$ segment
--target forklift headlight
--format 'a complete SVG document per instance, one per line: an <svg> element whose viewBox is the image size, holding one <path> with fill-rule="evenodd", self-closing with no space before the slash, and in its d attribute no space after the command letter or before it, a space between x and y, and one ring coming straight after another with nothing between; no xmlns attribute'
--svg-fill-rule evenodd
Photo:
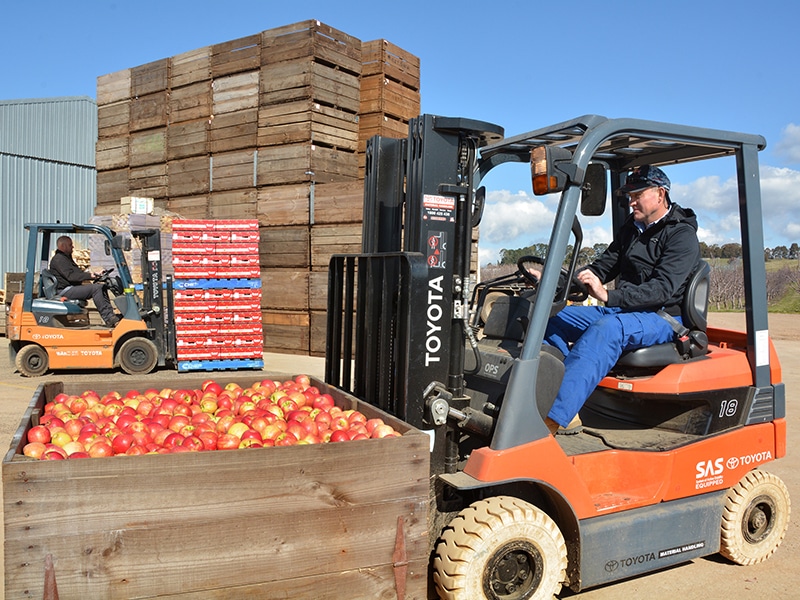
<svg viewBox="0 0 800 600"><path fill-rule="evenodd" d="M567 180L566 174L557 168L557 163L572 160L572 154L569 150L555 146L539 146L531 150L531 168L533 189L534 195L544 195L563 191Z"/></svg>

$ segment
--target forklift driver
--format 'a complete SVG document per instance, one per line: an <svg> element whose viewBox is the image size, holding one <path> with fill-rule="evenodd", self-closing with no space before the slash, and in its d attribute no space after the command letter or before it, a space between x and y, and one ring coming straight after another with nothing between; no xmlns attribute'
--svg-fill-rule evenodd
<svg viewBox="0 0 800 600"><path fill-rule="evenodd" d="M588 289L590 294L606 306L567 306L549 321L544 340L564 353L565 374L555 401L545 421L552 434L577 433L582 428L578 413L595 387L625 351L673 341L674 329L657 311L662 310L680 322L683 297L689 277L699 265L700 255L695 212L671 202L669 197L670 181L662 169L642 165L629 173L625 184L615 193L627 196L631 212L615 239L598 259L576 275ZM615 289L606 291L604 284L618 277Z"/></svg>
<svg viewBox="0 0 800 600"><path fill-rule="evenodd" d="M57 280L56 292L59 296L74 300L84 300L91 298L107 327L115 327L120 319L114 312L104 285L99 283L93 283L82 285L82 282L95 277L93 273L81 270L72 258L73 242L69 236L60 236L57 240L57 249L50 262L49 268Z"/></svg>

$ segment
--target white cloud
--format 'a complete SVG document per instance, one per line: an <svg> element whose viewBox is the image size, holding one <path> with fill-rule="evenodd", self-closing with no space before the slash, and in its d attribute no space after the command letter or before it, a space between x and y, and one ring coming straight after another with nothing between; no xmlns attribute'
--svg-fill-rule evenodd
<svg viewBox="0 0 800 600"><path fill-rule="evenodd" d="M775 154L783 159L789 164L800 164L800 126L790 122L782 131L782 136L775 145Z"/></svg>
<svg viewBox="0 0 800 600"><path fill-rule="evenodd" d="M488 192L481 229L479 260L481 265L498 261L501 248L514 249L549 240L555 213L553 205L555 197L547 196L540 199L522 191L513 194L505 190ZM674 183L669 196L681 206L693 208L699 218L698 238L709 245L741 242L738 200L738 184L734 176L724 180L717 176L704 176L686 184ZM760 172L765 245L771 247L800 242L800 170L762 165ZM582 220L584 231L584 246L591 246L597 243L609 243L611 239L611 226L609 216ZM800 149L800 139L796 148Z"/></svg>
<svg viewBox="0 0 800 600"><path fill-rule="evenodd" d="M521 191L514 194L506 190L488 192L486 205L480 227L481 239L489 244L499 244L507 248L514 248L528 245L542 239L548 240L555 214L541 201L526 193ZM518 239L529 240L520 246L508 245Z"/></svg>
<svg viewBox="0 0 800 600"><path fill-rule="evenodd" d="M688 184L674 184L670 196L680 205L693 208L698 216L699 227L698 234L700 240L710 245L741 241L738 199L738 185L734 176L723 181L717 176L700 178ZM760 171L760 180L762 196L762 218L765 230L765 244L770 247L795 241L800 224L800 171L763 165Z"/></svg>

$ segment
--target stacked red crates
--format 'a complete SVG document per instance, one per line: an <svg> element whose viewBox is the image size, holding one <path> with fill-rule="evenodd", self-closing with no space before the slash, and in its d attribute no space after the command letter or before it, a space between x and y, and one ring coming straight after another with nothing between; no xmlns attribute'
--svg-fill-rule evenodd
<svg viewBox="0 0 800 600"><path fill-rule="evenodd" d="M217 220L194 219L173 221L172 244L174 279L173 293L178 371L253 368L263 368L263 334L261 312L261 285L259 261L259 225L257 220Z"/></svg>

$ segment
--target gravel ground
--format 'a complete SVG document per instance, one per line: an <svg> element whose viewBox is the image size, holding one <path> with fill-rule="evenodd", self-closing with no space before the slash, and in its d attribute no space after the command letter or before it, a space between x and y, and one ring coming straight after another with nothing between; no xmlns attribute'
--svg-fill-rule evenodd
<svg viewBox="0 0 800 600"><path fill-rule="evenodd" d="M696 560L682 566L575 594L564 592L561 598L579 598L583 600L617 600L621 598L646 598L650 600L740 598L796 598L800 585L800 571L796 566L800 560L800 520L795 515L782 546L771 559L761 564L749 567L734 566L718 556ZM800 439L800 315L770 315L770 332L780 357L787 391L788 456L765 467L783 479L795 499L800 498L800 453L796 452ZM0 447L6 449L37 386L42 382L68 380L119 379L121 388L128 376L118 373L96 375L53 373L38 379L25 379L14 373L7 354L7 341L0 337L0 432ZM306 373L322 378L324 366L323 359L269 354L265 356L265 370L269 373ZM744 329L745 315L741 313L712 313L709 318L711 326L722 328ZM156 386L182 376L170 371L161 371L148 376Z"/></svg>

